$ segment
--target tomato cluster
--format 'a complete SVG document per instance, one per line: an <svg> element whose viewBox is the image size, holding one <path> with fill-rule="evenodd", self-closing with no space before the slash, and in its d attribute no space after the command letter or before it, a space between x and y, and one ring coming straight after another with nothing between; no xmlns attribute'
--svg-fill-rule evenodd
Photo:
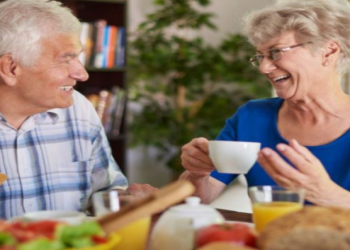
<svg viewBox="0 0 350 250"><path fill-rule="evenodd" d="M78 225L67 225L61 222L49 220L42 220L44 221L32 222L28 222L18 221L10 223L11 222L0 221L0 250L15 250L19 246L23 244L33 244L33 242L37 242L38 246L42 245L44 239L46 246L51 247L51 244L59 242L59 244L53 245L54 249L58 250L78 246L77 248L82 248L88 246L92 246L102 244L108 242L108 240L106 236L102 234L102 230L96 222L88 222Z"/></svg>
<svg viewBox="0 0 350 250"><path fill-rule="evenodd" d="M35 239L43 237L50 239L54 239L54 234L56 227L59 223L60 222L52 221L43 221L27 223L18 221L16 222L11 223L1 222L0 225L0 231L6 232L10 234L19 242L26 242Z"/></svg>

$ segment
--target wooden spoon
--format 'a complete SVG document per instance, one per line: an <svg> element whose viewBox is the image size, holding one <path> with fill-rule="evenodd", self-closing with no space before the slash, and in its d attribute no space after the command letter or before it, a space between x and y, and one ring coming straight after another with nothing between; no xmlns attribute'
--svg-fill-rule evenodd
<svg viewBox="0 0 350 250"><path fill-rule="evenodd" d="M2 183L5 182L7 179L7 175L3 173L0 173L0 185L4 184Z"/></svg>
<svg viewBox="0 0 350 250"><path fill-rule="evenodd" d="M100 224L106 233L114 232L120 229L130 223L137 220L165 210L168 207L181 201L188 196L194 193L195 188L189 181L183 180L179 180L179 181L172 183L149 195L144 198L135 201L123 207L120 211L104 215L97 219Z"/></svg>

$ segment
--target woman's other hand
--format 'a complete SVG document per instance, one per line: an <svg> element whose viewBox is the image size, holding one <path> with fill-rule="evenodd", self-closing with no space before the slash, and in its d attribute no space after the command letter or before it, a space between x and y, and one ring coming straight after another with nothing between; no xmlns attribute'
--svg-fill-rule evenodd
<svg viewBox="0 0 350 250"><path fill-rule="evenodd" d="M349 202L350 200L350 194L331 180L323 165L307 148L300 145L295 139L291 140L289 145L283 144L278 144L276 149L284 156L296 167L294 168L289 164L275 151L269 148L265 148L260 151L258 157L258 161L268 174L275 180L278 185L288 189L296 189L301 188L306 191L305 198L312 203L320 205L342 205L340 199L346 197Z"/></svg>

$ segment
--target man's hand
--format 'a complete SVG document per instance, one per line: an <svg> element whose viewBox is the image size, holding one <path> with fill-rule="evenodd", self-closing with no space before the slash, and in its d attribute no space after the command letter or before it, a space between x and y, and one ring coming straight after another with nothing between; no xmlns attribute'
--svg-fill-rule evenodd
<svg viewBox="0 0 350 250"><path fill-rule="evenodd" d="M126 205L134 201L135 200L140 199L158 190L158 188L156 188L148 184L138 184L134 183L129 186L126 190L118 190L118 194L121 207Z"/></svg>
<svg viewBox="0 0 350 250"><path fill-rule="evenodd" d="M156 188L148 184L139 184L133 183L135 184L131 184L126 190L129 194L130 195L135 198L141 198L146 196L158 190L158 188Z"/></svg>

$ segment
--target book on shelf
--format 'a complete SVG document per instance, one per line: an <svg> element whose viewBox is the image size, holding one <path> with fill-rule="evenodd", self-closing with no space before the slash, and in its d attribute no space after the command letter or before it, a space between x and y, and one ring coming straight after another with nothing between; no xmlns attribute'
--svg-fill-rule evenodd
<svg viewBox="0 0 350 250"><path fill-rule="evenodd" d="M80 37L84 50L79 57L82 63L86 66L91 66L99 68L106 68L121 67L125 66L125 53L126 39L125 28L113 25L108 25L106 20L101 19L94 22L81 22L82 25Z"/></svg>
<svg viewBox="0 0 350 250"><path fill-rule="evenodd" d="M126 38L126 31L124 27L119 27L117 36L116 55L115 66L121 67L125 66L125 56Z"/></svg>
<svg viewBox="0 0 350 250"><path fill-rule="evenodd" d="M94 59L92 63L91 62L91 66L100 67L100 68L103 67L103 58L104 40L107 21L102 19L101 20L97 20L94 24L95 33L94 31L95 36L93 38L94 44L93 59Z"/></svg>
<svg viewBox="0 0 350 250"><path fill-rule="evenodd" d="M112 136L116 136L120 134L121 126L126 104L127 98L125 91L125 90L119 88L116 94L117 98L117 101L113 116L112 125L110 133Z"/></svg>
<svg viewBox="0 0 350 250"><path fill-rule="evenodd" d="M118 87L114 87L111 91L105 90L101 90L98 95L96 94L92 94L87 97L93 104L101 121L106 133L111 136L116 136L120 134L120 131L127 98L125 90Z"/></svg>
<svg viewBox="0 0 350 250"><path fill-rule="evenodd" d="M93 24L85 22L82 22L81 25L81 29L80 38L83 48L84 48L83 53L82 52L79 56L79 58L83 65L89 65L93 51L93 35L94 29Z"/></svg>

